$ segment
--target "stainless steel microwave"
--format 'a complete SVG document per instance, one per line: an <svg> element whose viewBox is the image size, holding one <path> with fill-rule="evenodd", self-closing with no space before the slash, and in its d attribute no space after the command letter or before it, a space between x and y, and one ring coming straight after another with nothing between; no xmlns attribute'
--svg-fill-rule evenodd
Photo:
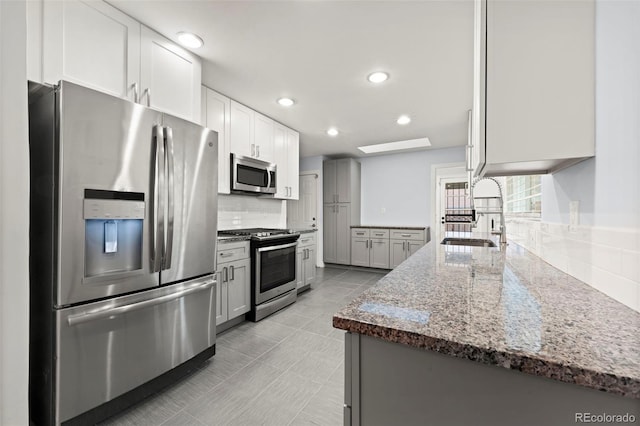
<svg viewBox="0 0 640 426"><path fill-rule="evenodd" d="M237 193L266 194L276 194L276 172L277 168L276 164L271 163L249 157L238 155L231 153L231 191Z"/></svg>

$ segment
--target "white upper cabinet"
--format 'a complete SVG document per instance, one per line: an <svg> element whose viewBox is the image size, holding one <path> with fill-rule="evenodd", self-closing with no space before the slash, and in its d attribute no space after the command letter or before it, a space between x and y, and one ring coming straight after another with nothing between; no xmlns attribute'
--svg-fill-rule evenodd
<svg viewBox="0 0 640 426"><path fill-rule="evenodd" d="M563 0L543 2L537 1L516 1L476 0L475 79L473 141L475 153L475 174L488 176L553 172L595 155L594 133L595 105L594 93L595 79L595 5L593 0L577 1ZM486 123L485 130L479 126Z"/></svg>
<svg viewBox="0 0 640 426"><path fill-rule="evenodd" d="M67 1L43 1L42 6L42 78L44 82L54 84L63 79L67 80L117 96L134 100L134 84L138 82L140 74L140 24L128 16L103 2L85 2L74 0ZM29 20L29 32L37 35L39 21Z"/></svg>
<svg viewBox="0 0 640 426"><path fill-rule="evenodd" d="M141 102L154 108L185 119L199 122L200 118L201 88L201 63L198 57L183 49L149 28L142 26L141 33L141 55L140 72Z"/></svg>
<svg viewBox="0 0 640 426"><path fill-rule="evenodd" d="M299 196L299 133L278 123L275 123L274 144L274 151L275 161L277 165L277 191L274 198L298 200Z"/></svg>
<svg viewBox="0 0 640 426"><path fill-rule="evenodd" d="M232 153L239 155L251 157L255 157L254 128L254 111L247 107L231 99L230 108L230 144Z"/></svg>
<svg viewBox="0 0 640 426"><path fill-rule="evenodd" d="M274 121L270 118L256 112L254 112L254 144L255 144L253 157L265 161L274 162Z"/></svg>
<svg viewBox="0 0 640 426"><path fill-rule="evenodd" d="M229 139L230 131L230 99L204 86L202 88L202 124L218 133L218 193L230 194L230 143Z"/></svg>
<svg viewBox="0 0 640 426"><path fill-rule="evenodd" d="M101 1L66 0L62 1L41 1L33 0L29 5L28 27L29 53L28 75L36 80L54 84L63 79L110 94L142 103L176 116L192 121L200 122L201 64L200 59L106 3Z"/></svg>

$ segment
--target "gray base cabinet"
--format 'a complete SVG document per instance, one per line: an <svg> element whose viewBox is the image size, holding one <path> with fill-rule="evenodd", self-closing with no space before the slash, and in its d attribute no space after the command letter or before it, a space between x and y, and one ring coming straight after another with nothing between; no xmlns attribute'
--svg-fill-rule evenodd
<svg viewBox="0 0 640 426"><path fill-rule="evenodd" d="M351 265L384 269L389 269L389 229L384 229L352 228L351 234L352 238L351 245Z"/></svg>
<svg viewBox="0 0 640 426"><path fill-rule="evenodd" d="M349 332L345 336L345 373L344 424L356 426L399 425L489 425L493 426L534 425L564 426L576 424L576 413L630 414L640 419L640 405L637 400L500 367L442 354Z"/></svg>
<svg viewBox="0 0 640 426"><path fill-rule="evenodd" d="M417 251L429 241L428 228L425 230L417 230L401 229L391 230L390 237L390 267L392 270Z"/></svg>
<svg viewBox="0 0 640 426"><path fill-rule="evenodd" d="M314 233L305 233L299 238L296 254L296 287L298 293L307 290L316 279L316 237Z"/></svg>
<svg viewBox="0 0 640 426"><path fill-rule="evenodd" d="M218 260L217 275L216 302L216 325L220 325L247 313L250 309L250 302L251 298L250 289L250 276L251 264L249 256L249 242L247 241L219 244L217 256Z"/></svg>

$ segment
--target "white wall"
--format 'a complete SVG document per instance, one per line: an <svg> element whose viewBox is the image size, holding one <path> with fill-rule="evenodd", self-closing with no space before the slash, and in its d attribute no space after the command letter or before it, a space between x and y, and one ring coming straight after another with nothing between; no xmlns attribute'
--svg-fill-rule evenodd
<svg viewBox="0 0 640 426"><path fill-rule="evenodd" d="M431 166L435 164L464 162L465 158L464 146L444 149L437 149L415 152L394 154L364 158L360 158L362 181L362 200L361 223L365 225L412 226L433 226L431 222L432 215L431 196L433 185L431 181Z"/></svg>
<svg viewBox="0 0 640 426"><path fill-rule="evenodd" d="M0 425L28 425L28 323L29 282L28 267L29 169L28 158L26 42L26 2L0 1Z"/></svg>
<svg viewBox="0 0 640 426"><path fill-rule="evenodd" d="M560 172L543 177L542 222L515 220L508 223L508 238L518 242L557 268L570 274L635 310L640 311L640 77L640 49L637 44L640 39L640 2L608 0L596 2L596 156ZM579 201L579 226L570 224L569 201Z"/></svg>
<svg viewBox="0 0 640 426"><path fill-rule="evenodd" d="M569 200L580 200L580 223L584 225L639 228L640 224L640 77L640 49L638 45L640 38L640 2L607 0L596 2L596 157L565 170L543 178L543 220L547 222L569 223Z"/></svg>

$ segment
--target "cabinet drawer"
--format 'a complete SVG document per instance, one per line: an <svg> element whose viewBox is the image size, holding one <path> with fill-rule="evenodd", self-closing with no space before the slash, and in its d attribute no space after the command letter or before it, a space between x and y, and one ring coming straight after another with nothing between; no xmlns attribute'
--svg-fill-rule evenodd
<svg viewBox="0 0 640 426"><path fill-rule="evenodd" d="M315 245L316 241L316 237L315 233L302 233L298 241L298 247L306 247Z"/></svg>
<svg viewBox="0 0 640 426"><path fill-rule="evenodd" d="M218 264L238 260L249 258L250 255L249 250L249 241L242 241L240 242L218 243L217 260Z"/></svg>
<svg viewBox="0 0 640 426"><path fill-rule="evenodd" d="M388 239L390 234L390 233L389 229L371 229L369 230L370 234L370 238L375 239Z"/></svg>
<svg viewBox="0 0 640 426"><path fill-rule="evenodd" d="M425 230L417 230L395 229L391 230L391 234L390 238L394 239L417 240L424 241L425 235Z"/></svg>
<svg viewBox="0 0 640 426"><path fill-rule="evenodd" d="M368 238L370 235L370 229L368 228L352 228L351 231L351 237L354 238Z"/></svg>

